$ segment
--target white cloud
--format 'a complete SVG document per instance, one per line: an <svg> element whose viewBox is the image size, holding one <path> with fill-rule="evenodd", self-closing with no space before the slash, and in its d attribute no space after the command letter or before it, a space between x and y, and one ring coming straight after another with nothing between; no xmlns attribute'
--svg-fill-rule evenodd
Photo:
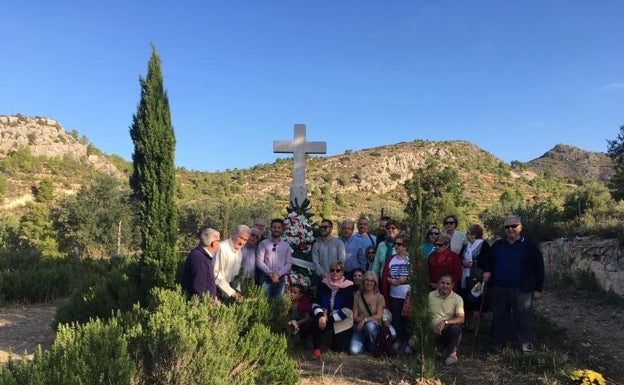
<svg viewBox="0 0 624 385"><path fill-rule="evenodd" d="M624 88L624 82L613 82L615 83L610 83L602 86L603 89L609 89L620 88Z"/></svg>

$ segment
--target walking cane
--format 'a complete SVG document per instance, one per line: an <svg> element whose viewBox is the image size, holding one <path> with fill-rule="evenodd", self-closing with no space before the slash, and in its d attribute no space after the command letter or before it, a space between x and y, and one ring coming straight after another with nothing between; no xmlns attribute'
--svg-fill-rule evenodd
<svg viewBox="0 0 624 385"><path fill-rule="evenodd" d="M482 316L482 312L484 304L485 295L485 291L486 281L483 281L482 284L481 291L482 291L480 304L479 311L479 318L477 319L477 323L475 329L474 335L473 350L472 352L474 356L474 351L476 346L478 333Z"/></svg>
<svg viewBox="0 0 624 385"><path fill-rule="evenodd" d="M477 320L477 324L475 330L475 335L474 333L475 338L477 337L479 329L480 323L480 321L482 317L482 312L484 304L485 296L485 291L486 281L483 281L481 290L482 290L480 305L479 310L479 317Z"/></svg>

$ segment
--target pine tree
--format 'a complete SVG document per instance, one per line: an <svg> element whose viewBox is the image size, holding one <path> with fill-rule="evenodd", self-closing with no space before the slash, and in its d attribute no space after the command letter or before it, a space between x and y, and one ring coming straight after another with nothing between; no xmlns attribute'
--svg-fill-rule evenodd
<svg viewBox="0 0 624 385"><path fill-rule="evenodd" d="M148 64L147 78L140 77L141 91L141 98L130 130L130 134L134 144L133 163L133 172L130 181L134 197L138 201L142 240L141 243L142 281L147 294L152 287L174 287L178 262L176 248L178 216L175 200L175 169L174 162L175 136L171 121L169 104L167 94L164 89L160 58L152 45L152 54Z"/></svg>
<svg viewBox="0 0 624 385"><path fill-rule="evenodd" d="M422 168L414 170L414 176L404 183L408 197L405 213L409 216L409 221L421 221L421 223L413 222L417 225L437 224L448 213L455 213L460 219L465 217L465 209L470 203L464 195L464 186L460 181L457 171L449 167L441 167L437 161L429 159Z"/></svg>
<svg viewBox="0 0 624 385"><path fill-rule="evenodd" d="M607 153L614 163L615 169L615 173L609 182L609 188L610 188L612 197L617 201L624 199L624 125L621 124L619 134L615 140L607 140L608 146Z"/></svg>

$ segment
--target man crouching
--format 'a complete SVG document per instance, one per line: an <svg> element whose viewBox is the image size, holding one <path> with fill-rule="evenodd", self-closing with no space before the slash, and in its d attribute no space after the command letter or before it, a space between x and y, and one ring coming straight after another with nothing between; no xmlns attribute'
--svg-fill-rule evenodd
<svg viewBox="0 0 624 385"><path fill-rule="evenodd" d="M446 354L448 355L444 362L447 366L453 364L458 361L457 354L457 350L461 337L464 320L464 313L463 298L452 290L454 284L452 274L443 273L438 280L438 288L428 294L429 304L432 315L432 325L435 335L436 343L443 345Z"/></svg>

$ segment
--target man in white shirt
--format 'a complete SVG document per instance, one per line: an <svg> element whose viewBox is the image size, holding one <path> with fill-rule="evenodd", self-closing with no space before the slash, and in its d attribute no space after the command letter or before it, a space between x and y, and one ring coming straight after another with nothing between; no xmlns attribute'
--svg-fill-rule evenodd
<svg viewBox="0 0 624 385"><path fill-rule="evenodd" d="M241 294L231 286L232 281L240 273L242 260L242 254L241 249L246 243L250 235L250 230L248 226L244 225L238 225L233 232L231 237L221 243L215 255L214 273L216 284L218 288L218 295L223 299L227 299L231 298L238 299L242 298Z"/></svg>

